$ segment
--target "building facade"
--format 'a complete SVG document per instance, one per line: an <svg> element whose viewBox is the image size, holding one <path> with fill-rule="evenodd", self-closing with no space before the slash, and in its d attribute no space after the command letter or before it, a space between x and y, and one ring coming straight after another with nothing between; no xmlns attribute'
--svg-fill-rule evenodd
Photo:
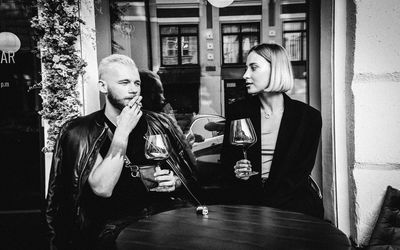
<svg viewBox="0 0 400 250"><path fill-rule="evenodd" d="M199 113L218 114L223 115L228 104L246 92L242 79L247 52L254 45L264 42L272 42L283 44L287 49L292 59L297 84L291 95L304 101L308 100L306 77L307 73L306 64L307 58L306 13L307 7L305 1L265 1L260 0L242 1L235 1L226 8L216 8L206 1L192 0L175 1L167 0L155 0L153 1L117 1L116 6L120 15L120 22L110 29L112 12L116 12L115 8L111 8L111 13L103 10L108 7L106 1L97 6L96 19L97 40L103 44L98 50L98 59L104 55L104 51L125 54L132 57L140 68L147 68L159 74L164 84L166 97L178 115L183 114Z"/></svg>
<svg viewBox="0 0 400 250"><path fill-rule="evenodd" d="M81 57L88 62L86 73L78 90L81 94L83 115L100 108L103 102L97 93L97 64L100 59L112 53L121 53L131 56L139 66L159 73L165 86L166 95L178 115L198 113L224 114L230 101L243 95L242 77L246 52L254 44L265 42L276 42L284 45L290 54L296 77L296 89L289 95L304 101L321 110L323 121L320 154L317 170L324 197L325 217L347 234L359 245L367 244L378 213L387 184L400 189L400 154L398 145L400 117L399 107L400 55L398 44L400 39L396 24L400 21L400 3L395 0L376 1L370 0L357 1L335 0L320 1L236 0L226 8L216 8L204 0L97 1L81 0L80 13L85 22L79 44ZM36 112L41 108L37 92L27 91L34 83L40 82L39 63L31 54L31 35L23 33L31 30L29 26L30 12L15 1L1 1L1 15L0 40L5 32L15 34L22 44L16 52L1 46L1 76L0 98L2 117L0 130L1 134L2 171L9 181L2 183L2 196L9 197L9 204L16 204L14 198L27 201L27 193L35 188L37 193L30 197L43 196L52 154L46 154L44 162L40 150L44 143L43 124ZM2 205L1 210L39 208L29 202L15 207ZM8 192L13 185L21 185L22 190L18 192ZM18 43L13 35L7 34L8 39L14 39L11 47ZM24 158L14 152L27 152Z"/></svg>

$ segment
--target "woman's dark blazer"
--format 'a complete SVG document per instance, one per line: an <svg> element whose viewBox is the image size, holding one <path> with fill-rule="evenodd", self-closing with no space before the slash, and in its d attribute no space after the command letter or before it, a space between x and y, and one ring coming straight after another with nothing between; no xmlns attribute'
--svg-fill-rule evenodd
<svg viewBox="0 0 400 250"><path fill-rule="evenodd" d="M231 202L264 205L308 214L322 218L323 214L322 201L311 187L309 177L315 161L322 125L320 112L306 104L292 99L284 93L284 111L279 130L271 167L269 177L263 185L261 178L261 126L260 101L258 96L252 96L244 100L237 101L230 107L225 128L223 150L221 158L225 175L225 180L235 189L230 191ZM248 158L251 162L253 170L260 173L246 181L235 178L233 168L236 162L244 157L240 147L233 146L229 143L230 121L238 118L250 118L254 126L257 136L257 142L248 149Z"/></svg>

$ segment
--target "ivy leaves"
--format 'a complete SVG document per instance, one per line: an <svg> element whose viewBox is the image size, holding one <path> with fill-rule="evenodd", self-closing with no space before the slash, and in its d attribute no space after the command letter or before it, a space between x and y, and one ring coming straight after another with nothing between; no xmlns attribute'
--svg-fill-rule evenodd
<svg viewBox="0 0 400 250"><path fill-rule="evenodd" d="M78 54L79 52L76 45L77 39L80 35L80 26L85 23L79 18L79 0L59 0L55 1L37 0L39 11L37 16L32 18L31 22L35 32L35 37L38 42L38 46L41 51L41 55L43 70L40 95L43 100L43 108L40 112L43 119L47 120L49 125L47 141L44 152L52 152L60 129L65 122L80 115L81 105L79 98L79 93L76 89L79 77L84 74L84 70L86 63Z"/></svg>

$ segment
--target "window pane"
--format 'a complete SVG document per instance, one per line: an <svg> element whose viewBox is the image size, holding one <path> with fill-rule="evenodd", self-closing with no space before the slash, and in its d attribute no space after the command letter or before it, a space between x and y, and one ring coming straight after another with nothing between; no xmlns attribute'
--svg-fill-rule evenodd
<svg viewBox="0 0 400 250"><path fill-rule="evenodd" d="M297 32L293 33L284 33L284 46L286 49L288 53L289 57L291 61L300 61L302 53L301 52L301 34L300 32Z"/></svg>
<svg viewBox="0 0 400 250"><path fill-rule="evenodd" d="M222 33L235 33L240 32L240 26L238 25L223 25L222 28Z"/></svg>
<svg viewBox="0 0 400 250"><path fill-rule="evenodd" d="M177 34L178 34L178 27L176 26L163 26L165 27L161 27L161 31L160 31L162 35Z"/></svg>
<svg viewBox="0 0 400 250"><path fill-rule="evenodd" d="M283 30L286 31L293 31L304 30L305 28L305 22L285 22L283 25Z"/></svg>
<svg viewBox="0 0 400 250"><path fill-rule="evenodd" d="M223 38L223 53L224 63L239 63L239 44L238 35L224 35Z"/></svg>
<svg viewBox="0 0 400 250"><path fill-rule="evenodd" d="M178 63L178 38L176 37L163 37L162 40L162 64L165 65L177 65Z"/></svg>
<svg viewBox="0 0 400 250"><path fill-rule="evenodd" d="M253 35L244 35L242 38L242 57L245 62L248 52L251 48L252 47L258 44L259 44L258 37L259 36Z"/></svg>
<svg viewBox="0 0 400 250"><path fill-rule="evenodd" d="M181 41L182 64L196 64L198 63L197 58L197 37L195 36L182 36Z"/></svg>
<svg viewBox="0 0 400 250"><path fill-rule="evenodd" d="M259 32L259 28L257 24L243 24L242 27L242 32Z"/></svg>
<svg viewBox="0 0 400 250"><path fill-rule="evenodd" d="M197 34L197 27L181 27L181 34Z"/></svg>
<svg viewBox="0 0 400 250"><path fill-rule="evenodd" d="M288 92L287 93L291 98L305 102L307 102L307 89L306 68L306 64L305 62L302 64L298 64L292 65L293 69L294 79L294 85L292 89Z"/></svg>

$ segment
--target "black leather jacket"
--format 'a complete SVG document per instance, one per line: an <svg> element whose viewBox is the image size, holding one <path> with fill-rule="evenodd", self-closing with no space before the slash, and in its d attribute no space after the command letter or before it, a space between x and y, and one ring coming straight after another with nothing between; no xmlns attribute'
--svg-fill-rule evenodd
<svg viewBox="0 0 400 250"><path fill-rule="evenodd" d="M107 136L107 130L104 124L104 111L101 110L86 116L79 117L68 122L62 127L54 150L50 175L47 198L46 219L48 227L50 245L53 249L55 245L58 249L69 249L74 241L78 238L80 232L85 226L85 215L80 209L80 198L82 194L82 189L87 181L91 170L95 163L97 155ZM149 126L155 127L164 131L173 143L172 148L173 153L170 156L169 163L174 170L181 178L184 184L189 187L195 187L196 181L194 171L194 158L181 132L172 121L165 115L158 114L149 111L145 111L143 116L146 120Z"/></svg>

